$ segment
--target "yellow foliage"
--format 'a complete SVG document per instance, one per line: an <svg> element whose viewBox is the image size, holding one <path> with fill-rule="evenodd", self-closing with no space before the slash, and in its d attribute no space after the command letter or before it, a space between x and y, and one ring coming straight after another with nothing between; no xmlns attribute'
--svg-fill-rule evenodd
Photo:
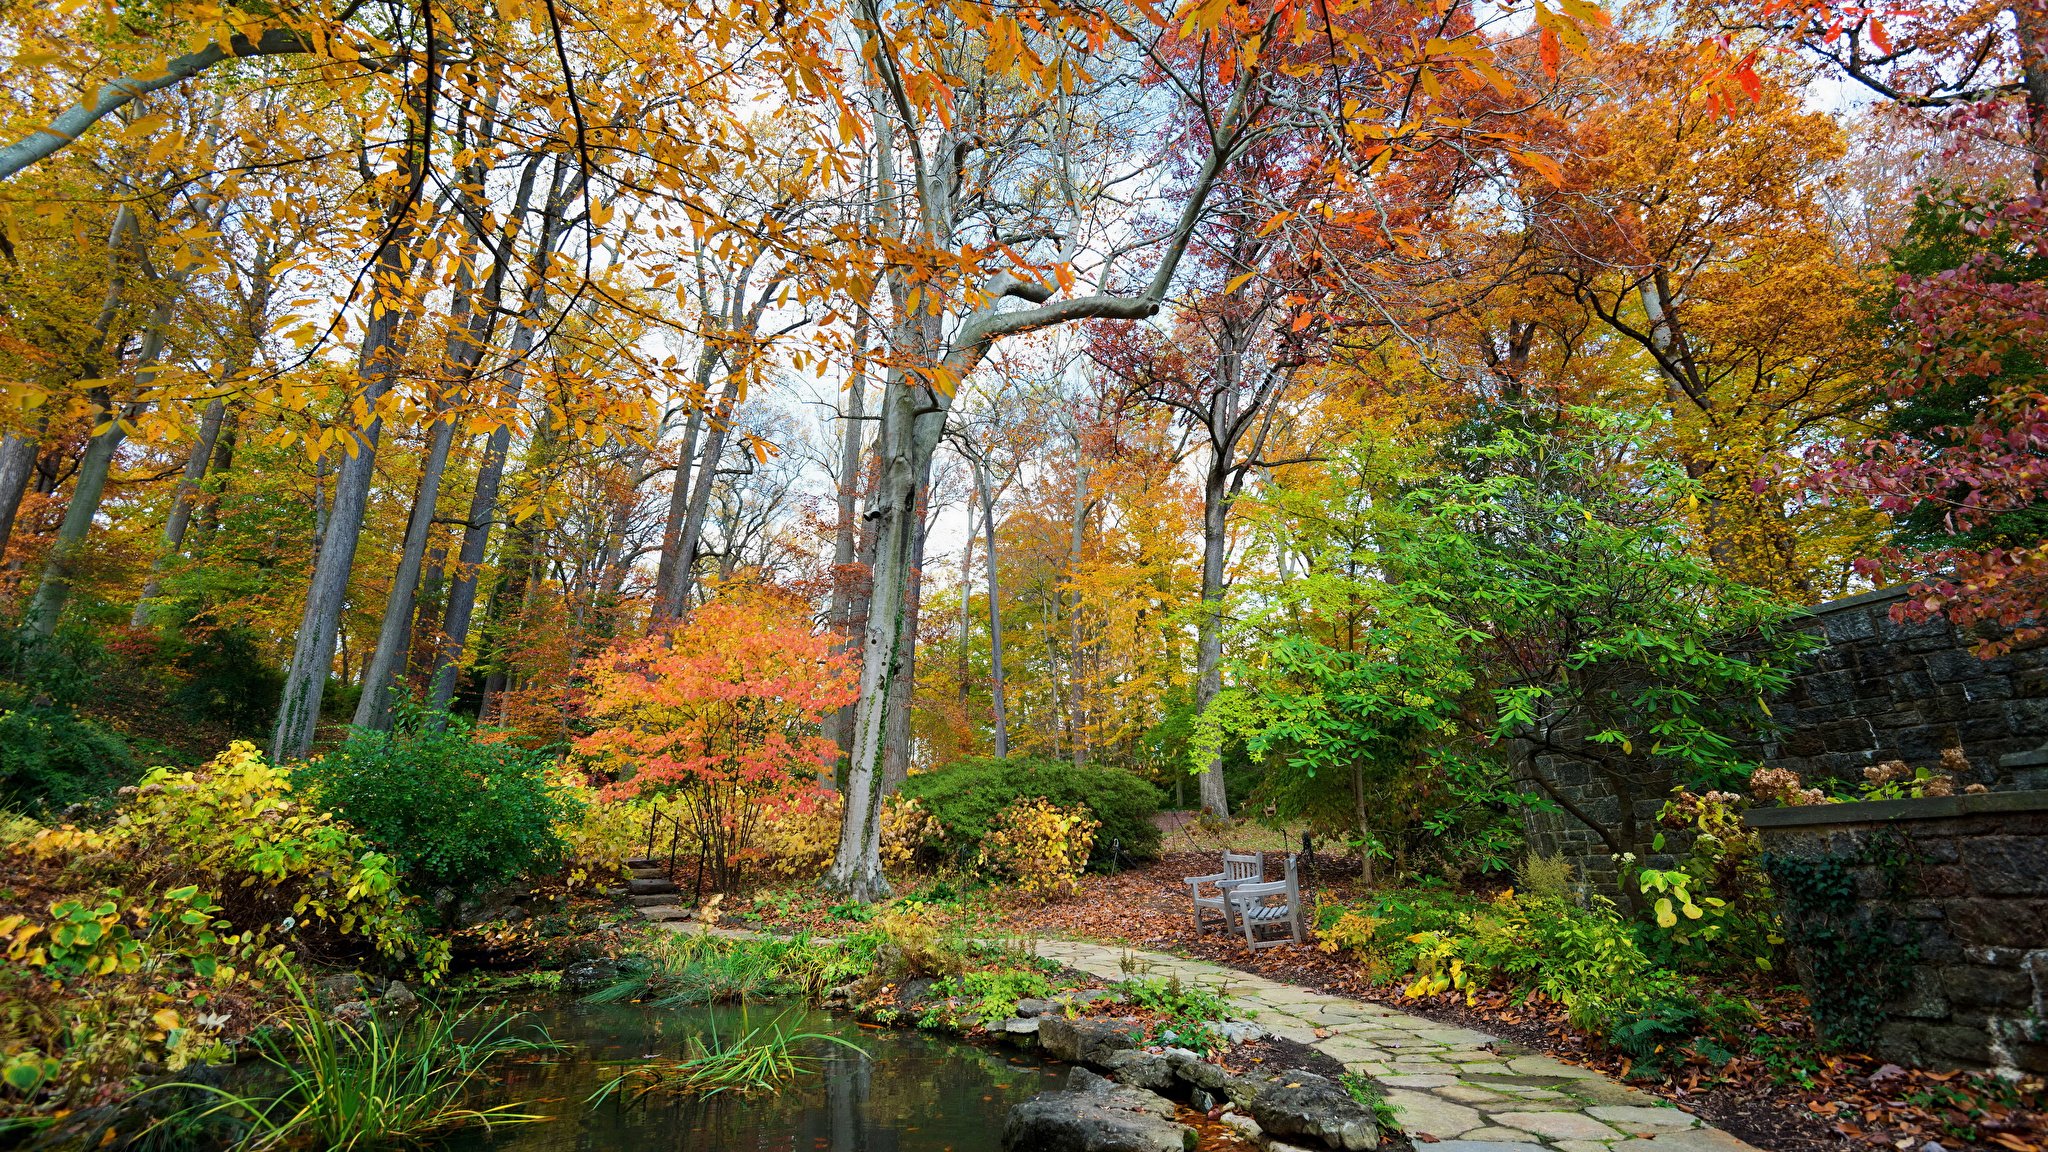
<svg viewBox="0 0 2048 1152"><path fill-rule="evenodd" d="M269 764L253 743L238 741L196 772L152 768L138 785L119 790L124 803L107 829L90 831L68 825L39 832L14 850L44 860L104 854L125 858L159 884L193 884L223 901L223 919L251 934L251 943L265 943L273 932L289 933L302 947L362 938L390 957L410 956L423 978L432 983L447 969L449 946L422 931L416 902L400 890L395 864L335 817L296 799L288 772Z"/></svg>
<svg viewBox="0 0 2048 1152"><path fill-rule="evenodd" d="M798 878L815 877L829 865L836 853L843 810L843 797L837 793L818 792L806 795L769 813L758 831L760 855L764 856L770 869L783 876ZM940 836L943 829L918 800L893 794L883 800L880 854L885 867L907 864L924 845Z"/></svg>
<svg viewBox="0 0 2048 1152"><path fill-rule="evenodd" d="M875 924L901 957L895 964L885 964L885 968L906 978L929 977L957 977L967 970L966 956L944 934L939 925L923 910L905 912L887 911L876 918Z"/></svg>
<svg viewBox="0 0 2048 1152"><path fill-rule="evenodd" d="M588 786L581 773L566 768L554 774L550 783L579 802L575 817L555 823L554 830L568 847L570 864L566 876L567 888L573 890L614 880L625 872L625 862L643 848L647 816L645 804L602 800L597 790Z"/></svg>
<svg viewBox="0 0 2048 1152"><path fill-rule="evenodd" d="M1078 891L1077 877L1088 859L1100 822L1091 819L1087 807L1059 808L1040 798L1021 798L999 813L978 858L982 866L995 868L1014 877L1026 893L1045 899Z"/></svg>

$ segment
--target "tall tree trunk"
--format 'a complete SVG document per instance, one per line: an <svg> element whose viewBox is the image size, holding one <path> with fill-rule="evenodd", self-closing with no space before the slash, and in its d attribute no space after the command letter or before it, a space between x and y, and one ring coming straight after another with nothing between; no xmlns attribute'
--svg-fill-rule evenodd
<svg viewBox="0 0 2048 1152"><path fill-rule="evenodd" d="M1088 759L1088 742L1085 734L1084 689L1082 665L1083 651L1083 630L1081 616L1081 596L1076 582L1084 545L1089 502L1089 471L1080 453L1080 438L1077 430L1075 437L1076 451L1076 470L1068 565L1068 582L1073 591L1069 611L1070 730L1072 741L1072 761L1075 767L1082 767Z"/></svg>
<svg viewBox="0 0 2048 1152"><path fill-rule="evenodd" d="M709 380L717 362L716 354L707 347L700 354L695 372L696 398L679 448L649 617L649 630L653 631L672 623L679 614L682 597L677 593L676 584L685 556L683 547L699 438L709 403Z"/></svg>
<svg viewBox="0 0 2048 1152"><path fill-rule="evenodd" d="M26 627L33 635L52 637L70 594L74 566L99 508L114 457L125 437L123 413L113 400L111 389L104 385L91 389L95 427L84 452L62 522L26 616ZM131 207L124 203L117 211L106 245L108 279L102 309L92 325L94 340L84 362L86 379L100 378L119 367L108 362L108 349L115 325L126 303L127 267L140 228ZM161 350L163 328L168 322L167 305L160 306L145 338L141 368L152 367Z"/></svg>
<svg viewBox="0 0 2048 1152"><path fill-rule="evenodd" d="M163 532L163 545L152 566L131 616L131 626L141 628L149 622L151 603L159 594L162 573L181 550L197 497L213 452L225 414L225 404L216 398L209 404L202 417L199 435L184 467ZM0 548L4 548L4 537L0 537Z"/></svg>
<svg viewBox="0 0 2048 1152"><path fill-rule="evenodd" d="M499 513L498 502L511 445L512 427L508 421L491 430L477 475L446 608L445 639L433 677L430 710L446 711L454 696L474 616L475 601L482 567L487 556L493 520ZM523 310L510 342L509 358L499 390L500 407L510 411L519 405L527 360L541 326L540 319L548 298L546 276L553 251L565 229L561 219L569 196L562 191L563 169L558 165L545 203L529 268Z"/></svg>
<svg viewBox="0 0 2048 1152"><path fill-rule="evenodd" d="M195 547L203 553L221 527L220 504L225 495L225 486L234 466L240 417L239 404L230 404L224 416L222 427L218 435L212 461L207 472L210 481L205 502L201 510L200 541Z"/></svg>
<svg viewBox="0 0 2048 1152"><path fill-rule="evenodd" d="M454 434L454 420L445 417L435 422L428 452L417 487L400 558L387 599L377 641L364 676L363 690L353 719L354 725L383 732L393 729L403 657L407 650L417 592L441 485Z"/></svg>
<svg viewBox="0 0 2048 1152"><path fill-rule="evenodd" d="M682 535L677 544L677 567L671 583L671 599L660 607L669 618L680 618L694 588L696 576L695 568L710 500L734 417L741 383L739 372L735 369L729 377L717 406L707 417L708 425L701 459L694 479Z"/></svg>
<svg viewBox="0 0 2048 1152"><path fill-rule="evenodd" d="M856 516L865 429L867 314L863 308L856 331L856 361L848 388L848 401L842 427L832 590L827 619L830 627L840 635L839 650L843 652L856 646L852 626L854 597L849 581L855 554L858 523ZM850 753L855 706L849 703L822 719L821 734L840 749L829 787L834 787Z"/></svg>
<svg viewBox="0 0 2048 1152"><path fill-rule="evenodd" d="M1225 497L1225 481L1218 468L1212 467L1206 486L1203 514L1203 558L1197 656L1196 705L1198 712L1205 712L1221 691L1221 668L1227 501ZM1199 799L1202 807L1222 819L1230 816L1221 755L1213 758L1200 775Z"/></svg>
<svg viewBox="0 0 2048 1152"><path fill-rule="evenodd" d="M881 432L875 447L879 473L871 510L876 536L852 754L847 776L845 814L834 863L821 880L821 887L863 903L885 898L892 892L879 864L880 812L890 690L895 680L906 672L914 631L907 609L919 527L919 501L928 487L931 463L945 419L947 400L892 367L884 392ZM894 343L899 348L936 346L934 341L905 339Z"/></svg>
<svg viewBox="0 0 2048 1152"><path fill-rule="evenodd" d="M410 101L411 135L400 161L403 192L393 196L385 214L383 238L372 268L370 314L364 330L353 403L370 416L354 433L335 481L332 507L309 587L272 739L271 758L276 764L304 757L315 737L371 487L382 423L376 408L393 387L404 358L400 332L412 308L415 250L419 234L417 209L425 172L435 77L428 75L425 89Z"/></svg>
<svg viewBox="0 0 2048 1152"><path fill-rule="evenodd" d="M994 499L981 463L977 460L971 462L981 498L985 530L985 561L991 649L991 692L995 753L998 758L1008 757L1009 749L1006 709L1006 688L1003 659L1003 642Z"/></svg>
<svg viewBox="0 0 2048 1152"><path fill-rule="evenodd" d="M46 410L32 429L0 439L0 559L4 559L20 507L36 469L42 436L48 431L49 417Z"/></svg>
<svg viewBox="0 0 2048 1152"><path fill-rule="evenodd" d="M99 508L113 459L126 436L122 429L123 412L115 406L106 387L92 389L95 408L106 423L105 429L89 439L63 519L26 618L28 631L45 638L53 636L71 591L75 565Z"/></svg>
<svg viewBox="0 0 2048 1152"><path fill-rule="evenodd" d="M959 747L963 752L968 745L970 692L971 595L974 545L976 537L975 523L978 492L970 488L967 505L967 531L961 557L959 628L956 679L959 715Z"/></svg>
<svg viewBox="0 0 2048 1152"><path fill-rule="evenodd" d="M921 611L922 573L928 528L924 508L920 506L908 586L906 611L911 639L905 646L901 671L890 684L889 727L885 745L882 790L884 797L894 791L909 774L912 710L915 702L917 653L915 638Z"/></svg>

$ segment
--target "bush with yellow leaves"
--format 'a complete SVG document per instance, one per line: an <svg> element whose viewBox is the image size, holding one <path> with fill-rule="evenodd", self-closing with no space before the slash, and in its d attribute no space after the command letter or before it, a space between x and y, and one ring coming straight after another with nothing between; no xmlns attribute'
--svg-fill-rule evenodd
<svg viewBox="0 0 2048 1152"><path fill-rule="evenodd" d="M1099 825L1085 806L1061 808L1039 798L1020 798L999 813L978 857L979 866L1011 876L1025 892L1046 901L1078 891L1078 875L1087 863Z"/></svg>
<svg viewBox="0 0 2048 1152"><path fill-rule="evenodd" d="M566 847L562 887L571 892L614 882L626 872L625 862L645 850L650 801L603 799L598 789L591 786L583 773L568 767L550 774L550 785L572 800L573 815L554 824L554 831Z"/></svg>
<svg viewBox="0 0 2048 1152"><path fill-rule="evenodd" d="M836 852L843 810L843 798L840 793L817 790L803 792L771 810L758 830L759 849L771 870L784 877L807 879L819 875L830 864ZM891 793L883 800L880 854L885 868L906 865L928 844L940 839L942 829L920 801Z"/></svg>
<svg viewBox="0 0 2048 1152"><path fill-rule="evenodd" d="M258 943L284 942L315 955L342 956L370 947L412 967L429 984L447 970L449 945L426 934L418 902L403 894L393 862L337 818L297 799L289 772L272 766L252 743L240 740L195 772L153 768L138 785L120 789L121 806L105 828L47 828L14 847L17 853L45 861L70 861L72 871L121 881L131 890L163 890L192 884L221 902L220 919Z"/></svg>

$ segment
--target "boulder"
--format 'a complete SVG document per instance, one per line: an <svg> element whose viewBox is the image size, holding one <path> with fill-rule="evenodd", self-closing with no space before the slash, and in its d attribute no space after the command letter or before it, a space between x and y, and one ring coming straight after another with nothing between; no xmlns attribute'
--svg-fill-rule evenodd
<svg viewBox="0 0 2048 1152"><path fill-rule="evenodd" d="M1095 1065L1106 1065L1111 1054L1138 1046L1142 1032L1136 1025L1083 1019L1077 1020L1048 1015L1040 1017L1039 1040L1043 1052L1052 1058Z"/></svg>
<svg viewBox="0 0 2048 1152"><path fill-rule="evenodd" d="M1018 1001L1015 1011L1016 1016L1026 1018L1037 1017L1053 1011L1059 1006L1050 1000L1027 998Z"/></svg>
<svg viewBox="0 0 2048 1152"><path fill-rule="evenodd" d="M361 975L354 973L346 973L319 980L314 986L316 997L322 1004L364 999L370 993L370 987Z"/></svg>
<svg viewBox="0 0 2048 1152"><path fill-rule="evenodd" d="M1173 1122L1174 1105L1151 1091L1113 1084L1083 1068L1075 1068L1064 1091L1041 1093L1010 1109L1001 1141L1005 1152L1193 1152L1197 1139L1195 1129Z"/></svg>
<svg viewBox="0 0 2048 1152"><path fill-rule="evenodd" d="M1119 1082L1130 1087L1161 1091L1171 1088L1176 1082L1173 1063L1166 1055L1150 1053L1137 1049L1112 1052L1102 1066L1115 1075Z"/></svg>
<svg viewBox="0 0 2048 1152"><path fill-rule="evenodd" d="M904 982L897 991L897 1003L905 1009L915 1010L932 1001L945 999L936 992L942 981L927 978L918 978Z"/></svg>
<svg viewBox="0 0 2048 1152"><path fill-rule="evenodd" d="M1231 1044L1242 1044L1262 1038L1267 1035L1266 1030L1253 1022L1234 1019L1226 1019L1211 1026Z"/></svg>
<svg viewBox="0 0 2048 1152"><path fill-rule="evenodd" d="M563 971L560 986L561 990L567 992L589 991L609 984L618 979L621 974L620 966L607 961L592 961L574 965Z"/></svg>
<svg viewBox="0 0 2048 1152"><path fill-rule="evenodd" d="M1222 1095L1230 1084L1237 1079L1219 1065L1200 1060L1174 1059L1173 1063L1176 1075L1182 1080L1213 1095Z"/></svg>
<svg viewBox="0 0 2048 1152"><path fill-rule="evenodd" d="M1243 1083L1254 1090L1240 1106L1249 1112L1267 1134L1283 1139L1303 1137L1346 1152L1370 1152L1380 1145L1378 1124L1371 1109L1353 1098L1340 1084L1307 1071L1291 1070L1276 1074L1243 1078Z"/></svg>
<svg viewBox="0 0 2048 1152"><path fill-rule="evenodd" d="M991 1026L991 1030L999 1030L1014 1035L1031 1035L1039 1032L1043 1024L1043 1018L1011 1018Z"/></svg>
<svg viewBox="0 0 2048 1152"><path fill-rule="evenodd" d="M421 1006L421 1002L404 983L393 981L378 1002L378 1011L387 1022L401 1022L417 1012Z"/></svg>

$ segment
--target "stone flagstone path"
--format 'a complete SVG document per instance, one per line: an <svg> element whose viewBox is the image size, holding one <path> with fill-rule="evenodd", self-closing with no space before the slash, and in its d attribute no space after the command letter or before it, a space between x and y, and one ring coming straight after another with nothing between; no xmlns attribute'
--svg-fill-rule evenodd
<svg viewBox="0 0 2048 1152"><path fill-rule="evenodd" d="M1479 1031L1447 1026L1375 1004L1315 992L1206 962L1069 941L1042 941L1039 953L1076 969L1113 980L1132 975L1171 977L1217 990L1256 1015L1256 1022L1275 1034L1311 1046L1379 1082L1420 1152L1743 1152L1754 1152L1751 1146L1658 1099L1590 1070L1538 1055L1509 1056L1486 1048L1495 1038Z"/></svg>
<svg viewBox="0 0 2048 1152"><path fill-rule="evenodd" d="M1619 1083L1598 1072L1539 1055L1511 1055L1487 1048L1496 1038L1480 1031L1450 1027L1376 1004L1316 992L1203 961L1074 941L1042 940L1037 952L1068 967L1113 981L1133 976L1176 977L1223 994L1274 1034L1313 1047L1378 1082L1419 1152L1757 1152L1753 1147L1652 1096ZM712 927L717 935L751 939L760 933ZM669 923L674 932L704 932L696 923Z"/></svg>

